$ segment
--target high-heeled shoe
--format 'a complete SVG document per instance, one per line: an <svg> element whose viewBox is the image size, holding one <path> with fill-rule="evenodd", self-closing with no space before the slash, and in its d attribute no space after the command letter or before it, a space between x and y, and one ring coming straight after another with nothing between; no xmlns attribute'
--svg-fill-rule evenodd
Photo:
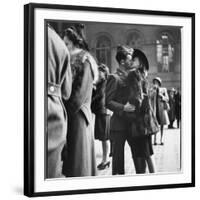
<svg viewBox="0 0 200 200"><path fill-rule="evenodd" d="M100 170L104 170L107 166L109 169L110 165L110 161L109 161L105 163L101 163L96 167Z"/></svg>

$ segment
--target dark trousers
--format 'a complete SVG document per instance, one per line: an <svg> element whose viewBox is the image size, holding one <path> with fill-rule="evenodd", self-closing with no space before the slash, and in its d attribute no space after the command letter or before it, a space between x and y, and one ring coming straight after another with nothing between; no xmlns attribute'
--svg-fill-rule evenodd
<svg viewBox="0 0 200 200"><path fill-rule="evenodd" d="M168 127L171 128L173 127L174 120L170 120L170 123Z"/></svg>
<svg viewBox="0 0 200 200"><path fill-rule="evenodd" d="M114 175L119 174L123 174L125 173L124 166L124 152L125 142L127 141L129 144L131 148L132 155L134 158L133 153L133 145L132 145L129 137L128 136L128 132L126 131L111 131L112 145L112 157L113 155L112 162L112 174Z"/></svg>

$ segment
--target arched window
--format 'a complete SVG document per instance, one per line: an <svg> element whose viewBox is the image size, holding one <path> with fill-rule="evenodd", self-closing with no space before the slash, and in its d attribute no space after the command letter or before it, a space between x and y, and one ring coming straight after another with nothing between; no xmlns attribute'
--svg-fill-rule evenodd
<svg viewBox="0 0 200 200"><path fill-rule="evenodd" d="M133 48L142 49L143 43L144 43L144 39L142 35L139 31L135 30L133 32L132 30L129 34L128 32L126 43L127 45Z"/></svg>
<svg viewBox="0 0 200 200"><path fill-rule="evenodd" d="M101 63L106 64L110 69L111 65L111 41L109 37L104 35L102 35L98 37L96 43L96 57L98 62Z"/></svg>
<svg viewBox="0 0 200 200"><path fill-rule="evenodd" d="M174 70L174 57L175 49L173 39L167 32L162 32L159 37L156 41L157 56L158 70L160 72L173 72Z"/></svg>

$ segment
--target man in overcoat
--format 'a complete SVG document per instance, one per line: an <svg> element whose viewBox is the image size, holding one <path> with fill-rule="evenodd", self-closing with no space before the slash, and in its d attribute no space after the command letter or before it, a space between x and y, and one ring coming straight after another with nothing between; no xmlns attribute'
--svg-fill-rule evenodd
<svg viewBox="0 0 200 200"><path fill-rule="evenodd" d="M126 80L128 73L132 66L132 57L133 49L125 46L118 46L117 49L116 59L119 65L119 67L115 73L110 75L107 82L106 91L106 107L113 112L110 123L110 136L112 141L113 149L112 154L113 152L112 167L112 175L121 174L125 174L124 167L124 148L126 140L127 140L131 148L132 154L136 168L137 173L137 164L134 158L134 148L131 142L130 135L130 125L126 117L126 113L134 112L136 108L128 103L127 104L128 100L129 90L126 84ZM142 166L145 166L144 162Z"/></svg>
<svg viewBox="0 0 200 200"><path fill-rule="evenodd" d="M181 97L180 88L178 88L175 94L175 114L177 122L177 127L178 129L180 125L181 115Z"/></svg>
<svg viewBox="0 0 200 200"><path fill-rule="evenodd" d="M62 169L61 152L66 141L67 125L67 114L66 110L64 106L64 102L68 100L70 96L71 92L72 82L72 77L69 57L69 53L67 48L62 40L52 28L48 24L48 64L47 68L48 72L48 79L47 90L48 102L47 125L47 160L46 167L47 165L46 178L57 178L62 176Z"/></svg>
<svg viewBox="0 0 200 200"><path fill-rule="evenodd" d="M174 129L173 124L175 120L175 89L173 88L169 90L169 96L168 94L169 98L169 106L168 115L170 124L168 126L169 129L173 129L173 127Z"/></svg>

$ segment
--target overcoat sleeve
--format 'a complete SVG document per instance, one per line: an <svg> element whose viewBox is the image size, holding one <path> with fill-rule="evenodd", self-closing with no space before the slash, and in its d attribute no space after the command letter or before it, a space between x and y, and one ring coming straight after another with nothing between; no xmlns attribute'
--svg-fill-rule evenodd
<svg viewBox="0 0 200 200"><path fill-rule="evenodd" d="M124 105L114 100L115 99L118 85L118 81L116 77L114 75L110 75L107 82L106 89L106 107L110 110L114 112L123 112L124 106Z"/></svg>

